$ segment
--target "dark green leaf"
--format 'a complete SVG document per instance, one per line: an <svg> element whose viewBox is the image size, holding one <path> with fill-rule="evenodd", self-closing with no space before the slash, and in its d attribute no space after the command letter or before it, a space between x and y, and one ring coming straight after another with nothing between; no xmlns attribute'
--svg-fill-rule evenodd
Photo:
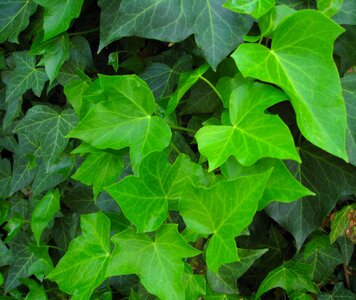
<svg viewBox="0 0 356 300"><path fill-rule="evenodd" d="M204 55L209 64L215 69L220 62L242 41L242 35L247 33L251 26L252 22L248 17L236 14L222 7L225 0L203 0L187 1L165 0L161 1L149 0L144 1L136 0L103 0L99 2L102 9L101 20L101 39L99 48L101 49L112 42L126 36L138 36L156 39L168 42L179 42L187 38L189 35L194 34L197 45L201 48Z"/></svg>
<svg viewBox="0 0 356 300"><path fill-rule="evenodd" d="M312 189L316 193L316 197L306 197L291 203L272 203L266 209L269 215L277 221L282 226L292 233L296 241L298 250L305 239L309 234L320 226L324 218L334 207L337 201L341 196L355 194L356 192L356 176L355 167L351 166L336 158L310 145L300 147L301 158L303 162L299 169L296 169L294 173L302 184Z"/></svg>
<svg viewBox="0 0 356 300"><path fill-rule="evenodd" d="M25 0L10 1L6 0L0 0L0 44L7 40L11 42L18 43L18 37L21 32L29 25L29 18L36 10L37 5L31 1Z"/></svg>
<svg viewBox="0 0 356 300"><path fill-rule="evenodd" d="M334 15L334 20L340 24L343 24L356 25L356 5L355 1L351 0L343 0L343 4L339 13L335 16Z"/></svg>
<svg viewBox="0 0 356 300"><path fill-rule="evenodd" d="M344 283L337 283L334 288L331 294L323 293L319 294L317 299L320 300L353 300L356 298L356 294L355 294L348 289L345 288L343 284Z"/></svg>
<svg viewBox="0 0 356 300"><path fill-rule="evenodd" d="M48 298L43 286L40 286L35 280L29 279L22 279L21 282L28 286L30 290L25 299L26 300L47 300Z"/></svg>

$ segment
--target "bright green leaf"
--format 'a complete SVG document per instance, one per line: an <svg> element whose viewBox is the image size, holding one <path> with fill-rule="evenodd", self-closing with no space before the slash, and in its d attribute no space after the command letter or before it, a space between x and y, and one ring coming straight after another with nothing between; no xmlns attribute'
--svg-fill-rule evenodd
<svg viewBox="0 0 356 300"><path fill-rule="evenodd" d="M268 12L275 4L275 0L229 0L225 2L224 7L229 9L237 13L240 13L252 15L256 20Z"/></svg>
<svg viewBox="0 0 356 300"><path fill-rule="evenodd" d="M152 152L161 150L168 146L171 138L171 132L166 122L158 116L152 116L155 106L154 98L146 83L135 75L119 76L106 76L100 75L99 82L102 88L108 96L110 100L97 103L81 121L78 126L67 135L67 137L79 138L99 149L103 149L110 148L119 150L125 147L130 147L130 155L133 166L136 170L143 158Z"/></svg>
<svg viewBox="0 0 356 300"><path fill-rule="evenodd" d="M252 20L246 16L236 14L222 7L225 0L186 0L182 1L172 0L163 0L159 1L153 0L103 0L99 2L102 9L101 18L101 37L99 49L102 49L112 42L126 36L137 36L169 42L180 42L194 33L196 43L202 51L204 56L213 69L242 41L242 35L247 33L251 26Z"/></svg>
<svg viewBox="0 0 356 300"><path fill-rule="evenodd" d="M251 165L263 157L273 157L283 159L293 159L299 161L300 159L294 145L293 139L288 128L278 116L264 113L266 109L271 106L282 101L286 98L285 94L271 86L258 83L246 82L231 93L229 105L229 112L231 125L205 126L199 130L195 136L198 143L200 153L207 157L209 164L209 172L223 164L231 154L243 165Z"/></svg>
<svg viewBox="0 0 356 300"><path fill-rule="evenodd" d="M271 174L271 169L267 172L256 175L243 177L230 181L221 180L214 186L210 188L200 187L194 187L186 188L182 196L179 208L184 221L188 227L198 233L207 234L213 234L209 242L206 255L206 261L208 266L213 272L217 272L220 266L223 264L234 262L238 260L238 255L235 242L235 237L252 222L253 217L257 210L258 206L258 202L264 191L267 182Z"/></svg>
<svg viewBox="0 0 356 300"><path fill-rule="evenodd" d="M338 73L332 56L333 42L344 30L322 13L311 10L303 10L293 14L280 24L275 31L272 42L271 50L260 44L243 44L232 55L243 75L253 77L257 79L275 84L282 88L288 95L296 113L298 126L305 137L319 147L347 161L345 146L346 120L345 106L341 91L341 86ZM309 24L306 28L301 24Z"/></svg>
<svg viewBox="0 0 356 300"><path fill-rule="evenodd" d="M16 67L13 71L3 73L2 79L6 85L6 102L15 101L24 94L27 90L31 89L37 97L40 97L45 84L48 79L44 69L42 68L36 68L36 60L35 56L30 55L28 51L23 51L21 52L14 52L12 55L15 61Z"/></svg>
<svg viewBox="0 0 356 300"><path fill-rule="evenodd" d="M137 228L138 232L146 232L156 230L164 221L168 216L168 207L173 205L177 206L182 194L188 185L197 180L203 177L202 169L199 165L192 163L190 159L184 155L180 155L176 160L173 165L168 162L167 154L164 150L163 152L156 152L151 154L141 163L139 171L140 177L129 176L117 183L105 189L117 202L125 215Z"/></svg>
<svg viewBox="0 0 356 300"><path fill-rule="evenodd" d="M45 8L44 21L43 27L44 29L44 40L48 40L65 31L69 28L72 20L76 18L80 15L81 10L84 0L53 0L49 1L45 0L33 0L37 3Z"/></svg>
<svg viewBox="0 0 356 300"><path fill-rule="evenodd" d="M89 299L95 288L99 286L104 279L107 266L109 261L110 253L110 220L102 213L95 213L97 214L81 215L81 223L82 235L72 240L67 251L55 268L46 278L56 282L61 290L72 295L72 300Z"/></svg>
<svg viewBox="0 0 356 300"><path fill-rule="evenodd" d="M69 102L72 106L80 121L84 116L85 116L93 105L88 101L84 101L83 99L83 95L91 83L83 80L73 80L69 82L69 83L65 85L64 90L65 95Z"/></svg>
<svg viewBox="0 0 356 300"><path fill-rule="evenodd" d="M85 160L77 170L72 178L77 180L87 185L93 185L94 198L95 200L103 188L110 185L114 183L121 173L124 167L124 163L121 155L119 155L116 153L104 151L93 153L88 154Z"/></svg>
<svg viewBox="0 0 356 300"><path fill-rule="evenodd" d="M345 97L347 113L347 118L348 124L346 134L346 143L347 151L350 163L356 166L356 86L356 74L352 74L342 78L341 82L342 82L344 97Z"/></svg>
<svg viewBox="0 0 356 300"><path fill-rule="evenodd" d="M258 210L261 210L273 201L284 202L291 202L305 196L312 195L315 194L302 185L290 172L282 161L277 159L265 158L258 161L253 165L249 167L242 166L237 162L235 158L231 157L221 166L222 173L230 180L243 176L261 173L273 168L271 176L266 185L266 188L262 197L259 202Z"/></svg>
<svg viewBox="0 0 356 300"><path fill-rule="evenodd" d="M182 278L184 270L184 265L182 258L197 256L200 252L187 244L181 235L177 232L177 225L169 224L163 226L157 231L155 240L153 240L145 234L137 234L131 230L127 230L113 236L112 240L115 246L106 276L114 276L128 274L135 274L139 276L141 282L149 292L157 296L163 300L185 300L185 293L182 284Z"/></svg>
<svg viewBox="0 0 356 300"><path fill-rule="evenodd" d="M171 95L167 108L166 114L169 115L175 110L179 103L182 98L185 94L201 77L209 68L208 64L203 64L198 68L191 72L186 72L181 74L179 78L178 85L176 91Z"/></svg>
<svg viewBox="0 0 356 300"><path fill-rule="evenodd" d="M42 42L42 34L40 34L33 43L31 47L31 54L39 55L43 55L42 62L45 67L46 73L51 82L56 78L58 74L61 67L64 63L69 57L70 53L70 41L68 35L64 34L54 39L47 41Z"/></svg>
<svg viewBox="0 0 356 300"><path fill-rule="evenodd" d="M307 264L302 263L293 261L289 261L284 264L276 269L270 272L261 284L256 294L256 298L258 298L263 294L268 291L274 288L279 287L283 288L289 295L296 291L308 291L313 293L317 293L317 289L312 282L310 276L311 266Z"/></svg>
<svg viewBox="0 0 356 300"><path fill-rule="evenodd" d="M36 11L37 5L31 1L25 0L10 1L8 0L0 0L0 44L7 40L11 42L18 43L18 37L21 32L29 25L29 20L31 15Z"/></svg>
<svg viewBox="0 0 356 300"><path fill-rule="evenodd" d="M48 224L53 218L60 208L60 194L58 189L56 189L47 193L36 205L32 213L31 228L33 232L38 245L39 245L41 237L43 231L47 226Z"/></svg>
<svg viewBox="0 0 356 300"><path fill-rule="evenodd" d="M206 282L204 276L195 274L192 273L192 269L190 265L186 264L185 266L185 270L182 277L182 281L183 287L185 291L185 299L198 299L200 295L205 295L206 291Z"/></svg>

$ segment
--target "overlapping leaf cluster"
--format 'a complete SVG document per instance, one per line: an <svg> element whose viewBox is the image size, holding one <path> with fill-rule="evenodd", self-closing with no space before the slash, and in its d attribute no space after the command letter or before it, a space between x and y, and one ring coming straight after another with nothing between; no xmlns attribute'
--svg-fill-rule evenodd
<svg viewBox="0 0 356 300"><path fill-rule="evenodd" d="M188 299L354 299L356 288L355 264L356 222L355 204L356 186L356 84L355 70L356 4L353 0L250 0L113 0L54 0L0 0L0 225L0 288L4 299Z"/></svg>

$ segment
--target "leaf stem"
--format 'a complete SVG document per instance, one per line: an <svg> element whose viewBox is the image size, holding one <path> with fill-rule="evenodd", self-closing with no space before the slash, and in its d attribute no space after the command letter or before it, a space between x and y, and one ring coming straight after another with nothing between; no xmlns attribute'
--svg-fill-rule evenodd
<svg viewBox="0 0 356 300"><path fill-rule="evenodd" d="M220 99L222 101L223 101L222 97L218 90L215 87L209 80L202 76L200 76L201 81L202 80L210 86L211 88Z"/></svg>
<svg viewBox="0 0 356 300"><path fill-rule="evenodd" d="M179 126L174 125L170 125L170 128L173 129L183 131L194 134L196 133L196 131L191 129Z"/></svg>
<svg viewBox="0 0 356 300"><path fill-rule="evenodd" d="M98 31L101 28L99 27L95 27L97 28L93 28L85 31L77 32L69 33L68 36L72 36L83 35Z"/></svg>
<svg viewBox="0 0 356 300"><path fill-rule="evenodd" d="M178 155L182 153L176 145L172 142L171 143L172 148Z"/></svg>

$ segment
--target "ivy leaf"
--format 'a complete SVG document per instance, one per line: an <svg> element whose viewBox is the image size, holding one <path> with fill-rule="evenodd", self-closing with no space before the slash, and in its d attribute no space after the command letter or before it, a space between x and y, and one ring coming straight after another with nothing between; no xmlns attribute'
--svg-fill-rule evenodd
<svg viewBox="0 0 356 300"><path fill-rule="evenodd" d="M334 207L336 203L342 196L356 194L356 184L355 167L352 166L310 145L302 145L300 152L303 163L300 167L296 167L294 173L302 184L312 189L317 195L313 197L305 197L297 201L290 203L272 203L266 208L266 212L283 227L292 233L296 241L297 249L301 247L303 242L309 234L320 226L324 218Z"/></svg>
<svg viewBox="0 0 356 300"><path fill-rule="evenodd" d="M333 276L333 272L336 266L343 263L342 257L336 245L330 245L329 236L325 235L321 235L313 238L307 243L303 252L303 257L300 261L310 265L311 269L309 274L314 282L322 283L326 282Z"/></svg>
<svg viewBox="0 0 356 300"><path fill-rule="evenodd" d="M70 52L70 41L68 35L64 34L54 39L47 41L42 42L42 34L39 34L32 45L30 50L31 54L38 55L43 55L42 61L45 67L46 73L51 82L56 78L63 63L69 58Z"/></svg>
<svg viewBox="0 0 356 300"><path fill-rule="evenodd" d="M290 172L281 160L268 158L261 159L251 166L247 167L240 165L234 157L230 157L221 167L222 174L230 180L238 178L240 176L246 176L261 173L273 168L272 174L268 181L263 195L259 202L258 210L262 210L264 208L270 203L274 201L283 202L291 202L305 196L316 195L301 184Z"/></svg>
<svg viewBox="0 0 356 300"><path fill-rule="evenodd" d="M24 94L27 90L31 89L37 97L40 97L45 84L48 79L44 69L42 68L36 68L36 59L34 55L30 55L28 51L23 51L21 52L14 52L12 55L14 59L16 67L13 71L3 73L2 79L6 85L6 102L15 101Z"/></svg>
<svg viewBox="0 0 356 300"><path fill-rule="evenodd" d="M172 67L166 64L158 62L151 63L144 71L140 76L141 78L145 80L154 94L155 98L158 99L167 96L171 94L180 74L185 71L188 71L191 64L191 55L182 55Z"/></svg>
<svg viewBox="0 0 356 300"><path fill-rule="evenodd" d="M163 300L180 299L185 299L185 293L181 282L184 270L184 265L182 258L197 256L200 252L187 244L181 235L177 232L177 225L169 224L161 227L156 233L155 241L145 234L137 234L131 230L127 230L113 236L112 240L115 245L111 260L106 273L107 277L120 275L135 274L139 276L141 282L149 292Z"/></svg>
<svg viewBox="0 0 356 300"><path fill-rule="evenodd" d="M65 31L69 28L72 20L80 15L82 4L83 6L83 0L54 0L50 1L44 0L35 0L33 1L45 8L43 29L44 27L44 40L48 40Z"/></svg>
<svg viewBox="0 0 356 300"><path fill-rule="evenodd" d="M330 243L334 243L339 237L345 236L346 231L349 226L352 219L352 218L348 217L353 214L353 213L356 208L356 204L352 205L348 205L344 207L339 211L335 213L331 222Z"/></svg>
<svg viewBox="0 0 356 300"><path fill-rule="evenodd" d="M286 99L286 95L283 92L265 84L247 82L233 91L230 97L229 112L231 125L221 125L205 126L200 129L195 136L198 143L200 153L207 157L209 164L209 171L214 170L226 161L231 154L243 165L252 165L258 160L263 157L271 157L283 159L292 159L300 161L299 156L295 148L292 136L288 128L278 116L267 114L264 111L269 107Z"/></svg>
<svg viewBox="0 0 356 300"><path fill-rule="evenodd" d="M141 164L139 169L140 177L128 176L119 182L105 189L117 202L125 215L137 228L138 232L147 232L156 230L166 219L168 215L168 207L174 205L177 207L182 193L189 184L203 177L203 172L200 166L191 162L190 158L184 155L180 155L176 160L173 165L168 162L166 151L153 153L146 157Z"/></svg>
<svg viewBox="0 0 356 300"><path fill-rule="evenodd" d="M181 74L179 77L178 85L176 91L170 97L170 99L167 106L166 114L168 115L174 112L180 101L185 94L201 77L209 68L208 64L203 64L198 68L190 72L186 72Z"/></svg>
<svg viewBox="0 0 356 300"><path fill-rule="evenodd" d="M48 254L48 248L43 246L39 247L34 246L30 242L29 236L23 232L22 232L12 240L9 244L11 250L13 255L12 259L6 279L5 284L5 290L6 292L15 288L20 285L20 278L26 278L34 274L42 281L44 275L48 274L48 273L53 267L52 262Z"/></svg>
<svg viewBox="0 0 356 300"><path fill-rule="evenodd" d="M28 286L28 287L30 290L25 299L26 300L47 300L48 298L43 286L40 286L35 280L29 279L22 279L21 282Z"/></svg>
<svg viewBox="0 0 356 300"><path fill-rule="evenodd" d="M85 160L77 170L72 178L77 180L87 185L93 185L94 196L94 200L95 200L104 187L108 186L114 183L121 173L124 167L124 162L122 156L112 152L104 151L97 152L88 154Z"/></svg>
<svg viewBox="0 0 356 300"><path fill-rule="evenodd" d="M31 1L25 0L12 1L4 0L0 0L0 43L4 43L7 39L9 42L18 43L18 37L21 32L29 25L29 20L31 15L36 11L37 5Z"/></svg>
<svg viewBox="0 0 356 300"><path fill-rule="evenodd" d="M319 0L317 3L317 7L319 11L321 11L326 15L330 17L331 17L338 13L342 7L344 0Z"/></svg>
<svg viewBox="0 0 356 300"><path fill-rule="evenodd" d="M197 45L202 51L204 56L213 69L242 41L242 35L247 33L252 24L252 20L246 16L236 14L222 7L224 0L205 0L185 1L165 0L161 1L149 0L144 1L136 0L109 0L103 0L99 3L102 10L101 17L100 50L112 42L126 36L136 36L154 39L169 42L180 42L194 33ZM146 26L149 19L150 25Z"/></svg>
<svg viewBox="0 0 356 300"><path fill-rule="evenodd" d="M36 205L32 213L31 226L32 231L34 234L38 246L39 245L41 237L43 230L47 227L48 223L52 220L55 214L59 211L60 207L60 194L58 189L56 189L47 193Z"/></svg>
<svg viewBox="0 0 356 300"><path fill-rule="evenodd" d="M183 287L185 291L185 299L197 299L201 295L205 295L206 291L206 282L204 276L200 275L194 274L193 273L191 265L187 264L185 264L185 270L182 277L182 281Z"/></svg>
<svg viewBox="0 0 356 300"><path fill-rule="evenodd" d="M260 298L262 294L274 288L279 287L283 288L287 293L289 295L296 291L308 291L313 293L317 293L317 289L313 284L310 278L311 265L306 264L302 263L293 261L289 261L284 264L276 269L270 272L261 284L256 294L256 298Z"/></svg>
<svg viewBox="0 0 356 300"><path fill-rule="evenodd" d="M0 159L0 198L4 198L10 194L11 176L11 165L9 160L4 158L5 159Z"/></svg>
<svg viewBox="0 0 356 300"><path fill-rule="evenodd" d="M105 274L108 263L111 250L110 247L110 221L102 212L86 215L81 215L81 223L82 235L72 240L65 254L61 259L55 268L46 278L56 282L61 290L71 295L73 300L84 299L89 299L95 288L101 284L104 279Z"/></svg>
<svg viewBox="0 0 356 300"><path fill-rule="evenodd" d="M209 269L207 273L207 278L210 286L215 292L229 294L238 294L239 292L237 287L236 280L244 274L252 265L259 258L269 250L267 249L260 249L256 250L244 249L238 249L239 262L228 264L222 266L216 274Z"/></svg>
<svg viewBox="0 0 356 300"><path fill-rule="evenodd" d="M338 14L334 16L334 18L333 19L340 24L356 25L356 3L352 0L344 0L343 3L343 4Z"/></svg>
<svg viewBox="0 0 356 300"><path fill-rule="evenodd" d="M320 293L318 296L318 300L351 300L355 299L356 295L351 291L350 290L345 288L343 283L341 282L335 285L331 294L327 293Z"/></svg>
<svg viewBox="0 0 356 300"><path fill-rule="evenodd" d="M341 79L343 91L346 103L347 114L347 118L348 124L346 132L346 143L347 151L350 163L356 166L356 87L355 89L356 81L356 74L351 74Z"/></svg>
<svg viewBox="0 0 356 300"><path fill-rule="evenodd" d="M268 12L275 4L275 0L227 0L229 1L225 2L223 6L237 13L249 14L250 15L257 19L259 18Z"/></svg>
<svg viewBox="0 0 356 300"><path fill-rule="evenodd" d="M258 207L258 202L264 191L267 182L271 174L271 169L267 172L256 175L243 177L230 181L222 180L210 188L192 186L185 189L180 202L179 209L184 220L188 228L202 234L213 234L208 244L206 255L206 261L209 269L216 273L222 264L234 262L239 259L236 248L235 239L251 222Z"/></svg>
<svg viewBox="0 0 356 300"><path fill-rule="evenodd" d="M243 44L236 50L232 56L243 75L253 77L257 79L275 84L282 88L289 97L296 113L298 126L305 137L315 145L347 161L345 146L346 116L345 106L341 91L339 76L332 56L334 40L345 30L320 12L312 10L303 10L293 14L282 22L276 29L273 36L271 50L260 44ZM308 24L307 28L299 25ZM332 119L326 117L332 115Z"/></svg>
<svg viewBox="0 0 356 300"><path fill-rule="evenodd" d="M97 103L80 122L77 127L70 132L67 137L79 138L99 149L103 149L110 148L118 150L126 147L130 147L130 156L134 169L137 169L142 159L152 152L161 150L168 146L171 138L171 132L166 122L158 116L152 116L155 106L154 98L146 83L135 75L113 76L105 76L101 75L99 78L99 83L107 95L110 100Z"/></svg>
<svg viewBox="0 0 356 300"><path fill-rule="evenodd" d="M37 139L41 148L42 157L46 163L46 168L48 171L49 164L54 162L63 151L68 144L68 140L64 136L75 126L77 119L72 109L67 109L59 113L51 108L43 105L37 105L27 111L26 115L18 124L15 129L15 132L27 134L31 136L36 136Z"/></svg>
<svg viewBox="0 0 356 300"><path fill-rule="evenodd" d="M62 217L58 218L55 219L55 224L52 230L54 240L57 246L65 250L67 250L69 244L71 240L72 240L79 235L79 226L80 224L79 215L75 213L70 213L72 214L66 214Z"/></svg>

